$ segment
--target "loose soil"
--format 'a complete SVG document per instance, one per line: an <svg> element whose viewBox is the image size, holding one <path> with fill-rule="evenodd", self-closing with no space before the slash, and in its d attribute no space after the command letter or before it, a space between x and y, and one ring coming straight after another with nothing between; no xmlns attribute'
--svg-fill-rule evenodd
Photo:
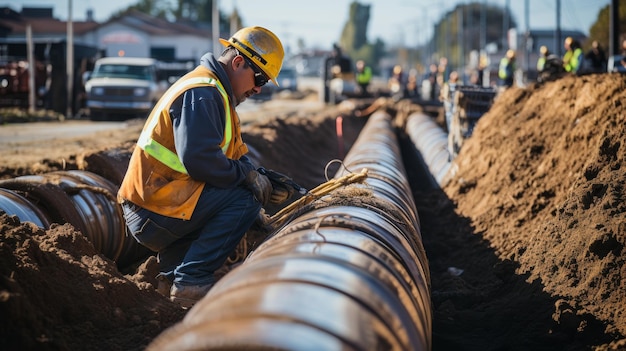
<svg viewBox="0 0 626 351"><path fill-rule="evenodd" d="M626 236L625 169L626 101L626 75L605 74L562 78L556 81L505 90L482 118L456 158L449 182L436 190L423 185L409 161L407 168L422 227L421 232L430 267L433 314L433 350L626 350ZM14 350L143 350L155 337L184 318L185 312L155 291L156 260L151 255L129 267L119 268L115 262L101 255L87 239L70 224L55 224L47 231L4 214L0 216L0 349ZM309 189L325 182L325 168L329 161L342 157L336 133L336 116L343 116L344 152L354 143L370 112L378 106L392 112L408 112L403 102L348 102L322 109L281 112L243 125L244 139L256 150L264 166L287 174ZM68 169L87 169L95 153L129 155L143 125L129 122L129 128L119 133L106 132L73 142L74 148L54 151L50 146L28 149L40 155L39 162L20 161L19 155L1 154L1 179ZM119 181L120 173L112 172L107 178ZM90 143L95 140L108 140L106 145Z"/></svg>

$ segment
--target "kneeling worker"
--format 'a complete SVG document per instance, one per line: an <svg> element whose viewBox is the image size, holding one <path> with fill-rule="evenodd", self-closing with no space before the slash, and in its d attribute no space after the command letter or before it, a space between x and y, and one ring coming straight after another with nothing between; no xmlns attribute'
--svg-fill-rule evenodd
<svg viewBox="0 0 626 351"><path fill-rule="evenodd" d="M283 46L275 34L263 27L248 27L237 31L229 40L219 39L226 48L219 57L208 52L203 56L200 65L173 84L153 108L140 135L118 194L118 200L122 205L128 230L139 243L157 253L160 273L158 278L165 287L173 284L167 293L171 300L186 308L190 307L205 295L216 281L214 274L223 264L258 216L263 205L286 201L289 194L273 188L269 179L258 171L246 154L248 149L242 138L239 119L235 107L259 91L270 80L275 82L283 63L284 53Z"/></svg>

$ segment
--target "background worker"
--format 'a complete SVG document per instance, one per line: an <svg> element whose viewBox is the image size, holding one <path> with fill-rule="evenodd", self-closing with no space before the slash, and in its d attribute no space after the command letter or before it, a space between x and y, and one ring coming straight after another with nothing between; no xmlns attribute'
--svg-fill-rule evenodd
<svg viewBox="0 0 626 351"><path fill-rule="evenodd" d="M446 113L445 114L447 132L451 131L451 126L453 115L453 108L457 87L459 84L459 76L457 71L452 71L448 81L444 83L440 91L439 100L444 103Z"/></svg>
<svg viewBox="0 0 626 351"><path fill-rule="evenodd" d="M501 85L506 87L510 87L513 85L516 66L515 63L516 57L515 50L509 49L504 57L500 61L498 73L498 77L499 77L501 81Z"/></svg>
<svg viewBox="0 0 626 351"><path fill-rule="evenodd" d="M359 90L361 96L368 96L368 89L372 76L372 71L370 67L362 60L357 60L356 65L356 81L359 86Z"/></svg>
<svg viewBox="0 0 626 351"><path fill-rule="evenodd" d="M429 71L424 78L422 85L425 91L425 95L424 99L427 100L434 101L439 95L440 86L437 83L437 79L438 69L437 64L433 63L429 67Z"/></svg>
<svg viewBox="0 0 626 351"><path fill-rule="evenodd" d="M280 203L290 196L280 189L273 189L270 180L259 172L246 155L248 149L242 138L238 116L235 107L251 96L260 92L262 86L270 80L275 82L283 63L284 51L280 39L270 31L261 27L248 27L237 31L229 40L219 39L226 48L219 57L209 53L202 56L200 65L173 84L154 107L139 138L118 194L129 231L138 242L158 254L160 290L173 301L188 309L206 294L215 282L214 272L222 266L267 203ZM173 283L170 290L160 289Z"/></svg>
<svg viewBox="0 0 626 351"><path fill-rule="evenodd" d="M590 49L585 55L586 62L589 64L586 70L589 73L599 73L607 71L607 58L604 50L598 42L597 40L594 40Z"/></svg>
<svg viewBox="0 0 626 351"><path fill-rule="evenodd" d="M406 97L407 93L406 92L406 77L403 69L401 65L395 65L392 70L391 76L388 80L388 86L391 96L396 100L398 100Z"/></svg>
<svg viewBox="0 0 626 351"><path fill-rule="evenodd" d="M544 45L540 47L540 54L536 64L537 72L541 72L544 70L545 64L547 57L551 54L547 46Z"/></svg>
<svg viewBox="0 0 626 351"><path fill-rule="evenodd" d="M583 59L583 52L580 43L576 40L571 37L567 37L564 42L564 48L566 51L563 57L563 66L566 72L577 73L579 69Z"/></svg>

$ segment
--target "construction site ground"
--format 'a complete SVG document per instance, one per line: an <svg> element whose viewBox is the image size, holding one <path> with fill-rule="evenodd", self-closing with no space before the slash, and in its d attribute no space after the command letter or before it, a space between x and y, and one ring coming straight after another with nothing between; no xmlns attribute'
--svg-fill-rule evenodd
<svg viewBox="0 0 626 351"><path fill-rule="evenodd" d="M626 105L626 75L600 74L579 77L569 76L545 84L511 88L498 95L491 109L482 118L454 161L453 174L448 183L436 189L423 186L423 175L415 162L406 165L421 223L422 239L429 261L433 315L432 350L626 350L626 166ZM47 231L2 213L0 227L0 350L142 350L159 334L182 319L186 312L154 290L156 266L153 256L123 271L114 262L98 253L85 237L70 225L54 225ZM325 181L325 166L349 150L374 107L402 113L421 109L401 101L346 101L336 106L321 105L316 95L287 99L277 98L265 107L241 113L244 138L261 156L265 167L286 173L303 186L311 189ZM131 151L144 121L128 121L123 127L45 140L22 141L0 148L0 179L83 167L84 155L111 149ZM338 140L336 117L343 116L343 138Z"/></svg>

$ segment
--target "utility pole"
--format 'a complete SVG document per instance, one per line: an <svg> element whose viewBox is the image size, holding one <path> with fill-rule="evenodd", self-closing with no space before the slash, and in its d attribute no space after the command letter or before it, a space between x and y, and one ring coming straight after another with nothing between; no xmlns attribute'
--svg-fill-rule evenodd
<svg viewBox="0 0 626 351"><path fill-rule="evenodd" d="M36 88L35 83L36 68L35 63L33 52L33 48L32 27L30 23L28 23L26 28L27 44L28 75L29 107L28 109L29 113L33 113L35 110L35 106L36 102L35 97L35 92Z"/></svg>
<svg viewBox="0 0 626 351"><path fill-rule="evenodd" d="M559 57L563 57L563 48L561 34L561 26L560 22L561 14L561 6L560 8L561 3L560 0L556 0L556 29L555 42L556 40L555 47L556 49Z"/></svg>
<svg viewBox="0 0 626 351"><path fill-rule="evenodd" d="M503 37L502 41L504 46L506 44L508 50L510 48L510 44L508 41L509 18L508 13L509 15L509 0L505 0L505 4L503 16L502 29L502 33Z"/></svg>
<svg viewBox="0 0 626 351"><path fill-rule="evenodd" d="M483 1L480 12L480 50L482 53L485 49L486 43L486 0L483 0Z"/></svg>
<svg viewBox="0 0 626 351"><path fill-rule="evenodd" d="M528 76L528 71L530 71L530 52L532 48L529 44L530 37L529 16L529 0L525 0L524 9L525 27L526 31L525 40L525 44L526 52L525 50L526 64L526 73Z"/></svg>
<svg viewBox="0 0 626 351"><path fill-rule="evenodd" d="M611 3L610 8L609 43L609 57L619 54L621 46L619 39L620 28L619 24L619 0L612 0Z"/></svg>
<svg viewBox="0 0 626 351"><path fill-rule="evenodd" d="M72 115L73 93L74 71L74 62L73 39L73 31L72 8L72 0L68 0L68 16L67 25L66 60L67 91L67 97L66 118L70 119Z"/></svg>
<svg viewBox="0 0 626 351"><path fill-rule="evenodd" d="M212 0L212 30L213 52L218 57L221 52L220 47L221 45L219 41L220 34L219 31L220 26L219 25L219 15L218 0ZM229 33L232 34L234 33Z"/></svg>
<svg viewBox="0 0 626 351"><path fill-rule="evenodd" d="M457 15L457 37L459 54L458 59L459 64L458 71L459 75L463 80L465 71L464 54L465 56L464 49L464 42L463 38L464 34L464 12L465 8L464 4L460 4L458 8Z"/></svg>

